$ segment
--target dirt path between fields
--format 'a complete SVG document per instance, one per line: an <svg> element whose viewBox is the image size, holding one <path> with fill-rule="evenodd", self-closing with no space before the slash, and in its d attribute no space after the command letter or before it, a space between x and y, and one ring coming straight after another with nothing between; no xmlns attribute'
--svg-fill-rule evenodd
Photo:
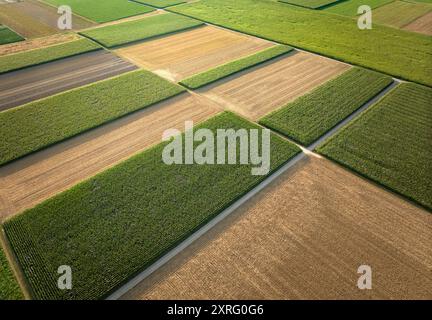
<svg viewBox="0 0 432 320"><path fill-rule="evenodd" d="M26 68L22 70L0 75L0 112L16 106L60 92L114 76L129 71L137 69L135 65L131 64L104 50L99 50L94 52L86 53L33 67Z"/></svg>
<svg viewBox="0 0 432 320"><path fill-rule="evenodd" d="M432 215L414 206L323 158L312 156L301 161L293 168L286 172L273 183L125 295L123 299L382 299L432 299ZM358 290L358 266L365 264L372 267L373 290Z"/></svg>
<svg viewBox="0 0 432 320"><path fill-rule="evenodd" d="M207 99L186 93L120 119L111 123L29 156L0 168L0 220L31 207L52 196L130 157L134 154L154 144L161 142L163 130L174 128L184 130L184 121L191 120L198 123L207 119L221 111L217 106Z"/></svg>

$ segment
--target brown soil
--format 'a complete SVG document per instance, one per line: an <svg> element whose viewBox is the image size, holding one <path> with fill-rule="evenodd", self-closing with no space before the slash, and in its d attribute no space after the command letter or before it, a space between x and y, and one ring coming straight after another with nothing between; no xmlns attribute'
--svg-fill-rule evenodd
<svg viewBox="0 0 432 320"><path fill-rule="evenodd" d="M301 161L264 190L152 275L125 295L124 299L415 299L432 299L432 215L417 207L326 160L312 156ZM358 290L358 266L366 264L372 267L372 290Z"/></svg>
<svg viewBox="0 0 432 320"><path fill-rule="evenodd" d="M77 34L71 33L66 33L64 34L59 34L33 39L4 45L0 46L0 56L17 53L24 51L30 50L37 49L58 44L75 40L81 38Z"/></svg>
<svg viewBox="0 0 432 320"><path fill-rule="evenodd" d="M403 29L416 32L421 33L432 36L432 12L430 12L425 15L417 19L403 28Z"/></svg>
<svg viewBox="0 0 432 320"><path fill-rule="evenodd" d="M170 128L184 129L184 121L191 120L197 123L209 118L221 111L205 98L185 93L152 107L145 109L79 136L0 168L0 219L29 208L54 195L71 187L80 181L90 177L148 147L161 141L163 131Z"/></svg>
<svg viewBox="0 0 432 320"><path fill-rule="evenodd" d="M302 95L321 84L347 70L349 66L345 64L309 53L296 51L272 61L232 76L200 89L199 92L222 105L236 112L253 120L255 120Z"/></svg>
<svg viewBox="0 0 432 320"><path fill-rule="evenodd" d="M135 63L160 75L173 81L178 81L192 75L257 52L274 45L273 43L260 39L251 37L237 33L210 26L204 26L195 29L131 46L122 48L116 51L121 55Z"/></svg>

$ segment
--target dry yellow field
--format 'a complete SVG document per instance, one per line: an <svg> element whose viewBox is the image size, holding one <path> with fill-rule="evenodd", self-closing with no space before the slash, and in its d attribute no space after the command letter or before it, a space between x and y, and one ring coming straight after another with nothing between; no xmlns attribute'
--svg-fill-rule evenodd
<svg viewBox="0 0 432 320"><path fill-rule="evenodd" d="M184 122L191 119L196 123L203 121L218 113L220 109L206 99L189 93L185 93L178 96L133 114L49 148L0 168L0 220L25 209L32 207L40 202L113 165L152 145L161 142L163 131L171 128L184 129Z"/></svg>
<svg viewBox="0 0 432 320"><path fill-rule="evenodd" d="M152 275L126 294L123 299L380 299L432 299L432 214L416 207L325 159L312 156L301 161L264 190ZM372 267L372 290L358 290L358 266L367 264Z"/></svg>
<svg viewBox="0 0 432 320"><path fill-rule="evenodd" d="M136 64L154 72L172 81L178 81L192 75L212 68L219 65L244 57L273 46L271 42L210 26L204 26L192 30L118 49L117 53Z"/></svg>
<svg viewBox="0 0 432 320"><path fill-rule="evenodd" d="M403 28L403 29L416 32L421 33L432 36L432 12L430 12L425 15L417 19Z"/></svg>
<svg viewBox="0 0 432 320"><path fill-rule="evenodd" d="M302 95L321 84L347 70L349 66L329 59L308 53L296 51L292 53L264 64L224 79L197 91L224 106L250 119L255 120Z"/></svg>

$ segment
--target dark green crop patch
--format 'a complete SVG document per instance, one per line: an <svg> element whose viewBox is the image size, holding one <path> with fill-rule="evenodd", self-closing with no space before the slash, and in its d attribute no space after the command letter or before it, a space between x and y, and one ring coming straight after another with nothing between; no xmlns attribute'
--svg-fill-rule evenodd
<svg viewBox="0 0 432 320"><path fill-rule="evenodd" d="M0 245L0 300L18 300L24 298L20 288L7 260L5 254Z"/></svg>

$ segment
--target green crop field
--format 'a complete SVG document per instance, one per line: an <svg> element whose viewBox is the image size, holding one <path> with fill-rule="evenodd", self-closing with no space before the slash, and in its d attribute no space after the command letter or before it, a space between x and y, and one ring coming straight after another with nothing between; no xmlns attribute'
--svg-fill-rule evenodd
<svg viewBox="0 0 432 320"><path fill-rule="evenodd" d="M375 9L389 3L395 0L350 0L348 1L343 1L333 6L323 9L327 12L354 17L358 14L358 8L363 5L368 5L371 9Z"/></svg>
<svg viewBox="0 0 432 320"><path fill-rule="evenodd" d="M7 27L2 25L0 25L0 45L16 42L24 40L25 39Z"/></svg>
<svg viewBox="0 0 432 320"><path fill-rule="evenodd" d="M36 49L14 54L12 54L0 57L0 73L8 72L52 61L71 56L100 49L102 48L88 39L80 39L77 40L44 48Z"/></svg>
<svg viewBox="0 0 432 320"><path fill-rule="evenodd" d="M191 89L196 89L214 82L238 72L257 65L287 53L294 49L291 47L282 45L278 45L241 59L231 62L230 62L207 71L193 76L181 81L180 84L181 84Z"/></svg>
<svg viewBox="0 0 432 320"><path fill-rule="evenodd" d="M405 83L400 85L374 106L345 128L338 134L330 139L322 146L317 149L322 154L387 187L432 210L432 181L430 177L432 166L432 89L430 88L410 83Z"/></svg>
<svg viewBox="0 0 432 320"><path fill-rule="evenodd" d="M393 81L391 77L363 69L357 68L353 68L335 79L329 81L311 92L301 97L284 107L266 116L260 120L260 123L283 134L304 145L309 145L320 137L375 96L386 87L390 85Z"/></svg>
<svg viewBox="0 0 432 320"><path fill-rule="evenodd" d="M186 0L182 1L184 0L135 0L133 1L137 2L150 5L159 8L164 8L170 6L179 4L187 2Z"/></svg>
<svg viewBox="0 0 432 320"><path fill-rule="evenodd" d="M0 113L0 134L2 138L0 142L0 165L63 140L100 125L178 94L185 90L181 87L171 83L148 71L141 70L127 73L123 75L69 91L37 101L9 110Z"/></svg>
<svg viewBox="0 0 432 320"><path fill-rule="evenodd" d="M159 36L196 27L203 24L202 22L182 16L169 13L170 14L163 14L137 20L90 30L81 33L81 34L94 40L108 48L126 44Z"/></svg>
<svg viewBox="0 0 432 320"><path fill-rule="evenodd" d="M402 27L408 24L418 18L422 16L432 10L432 6L430 4L422 3L413 3L402 1L396 1L381 7L373 11L373 21L379 24L383 24L396 27Z"/></svg>
<svg viewBox="0 0 432 320"><path fill-rule="evenodd" d="M176 6L168 10L180 13L230 28L322 54L358 65L363 66L398 77L414 81L432 86L432 66L430 62L432 58L432 42L430 37L383 26L377 25L371 30L359 30L355 19L328 13L323 10L312 10L280 3L264 1L240 0L233 1L225 0L203 0L198 2Z"/></svg>
<svg viewBox="0 0 432 320"><path fill-rule="evenodd" d="M153 8L146 6L142 4L126 0L102 0L104 1L96 0L43 0L55 6L67 5L71 7L73 13L77 14L88 19L99 23L103 23L150 12L154 10Z"/></svg>
<svg viewBox="0 0 432 320"><path fill-rule="evenodd" d="M162 162L162 154L165 143L161 143L43 203L4 223L5 231L37 299L88 299L103 298L114 289L145 268L264 179L265 176L251 176L252 165L167 165ZM197 126L214 132L218 129L263 129L227 111ZM275 170L300 151L296 146L272 134L271 139L271 171ZM62 291L56 288L58 264L71 265L74 280L72 290Z"/></svg>
<svg viewBox="0 0 432 320"><path fill-rule="evenodd" d="M303 7L315 9L340 1L341 0L280 0L280 2L286 3Z"/></svg>
<svg viewBox="0 0 432 320"><path fill-rule="evenodd" d="M20 288L10 267L2 248L0 247L0 300L19 300L24 298Z"/></svg>

